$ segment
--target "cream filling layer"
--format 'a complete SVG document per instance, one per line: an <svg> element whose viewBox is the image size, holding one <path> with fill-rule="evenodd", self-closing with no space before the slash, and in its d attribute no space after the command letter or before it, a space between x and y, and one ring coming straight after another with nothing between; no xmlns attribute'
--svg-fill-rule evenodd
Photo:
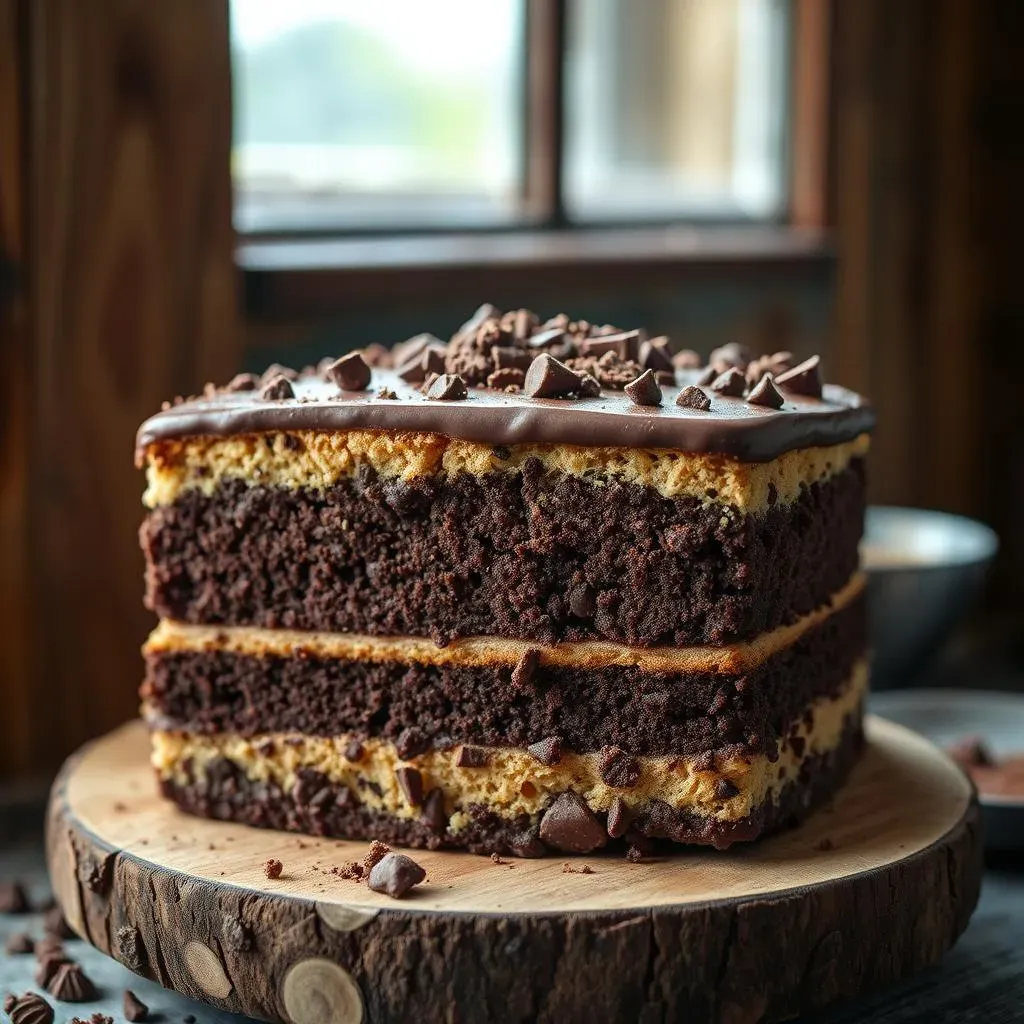
<svg viewBox="0 0 1024 1024"><path fill-rule="evenodd" d="M750 671L849 604L864 590L866 577L858 572L827 604L794 622L747 641L721 646L636 648L607 642L569 642L546 646L527 641L492 637L463 638L441 648L428 639L413 637L379 637L367 635L235 627L191 625L162 619L143 646L143 654L219 651L257 657L308 657L357 661L411 663L442 666L514 666L528 649L538 650L541 665L593 669L614 666L636 666L646 671L738 674Z"/></svg>
<svg viewBox="0 0 1024 1024"><path fill-rule="evenodd" d="M275 783L287 792L295 783L298 769L311 768L324 774L331 783L347 787L365 806L401 818L417 818L422 809L409 803L396 779L396 769L407 764L422 773L425 793L440 787L453 832L469 824L468 806L481 805L505 817L538 816L555 795L572 788L596 811L607 811L616 796L635 808L655 800L721 821L742 820L796 776L804 759L836 749L848 717L859 714L868 686L867 664L860 660L838 696L812 703L809 714L794 724L791 734L804 740L803 744L785 741L774 763L765 755L718 755L713 771L701 768L694 757L640 757L640 780L631 788L610 787L600 776L599 755L565 753L558 764L546 767L521 748L488 748L488 765L477 768L458 767L459 748L429 752L403 762L390 742L361 739L362 753L358 762L344 756L350 737L316 738L293 734L271 734L249 738L232 735L203 736L157 730L152 733L152 762L160 776L188 785L190 775L202 778L211 762L221 757L231 760L253 781ZM724 777L739 791L728 800L717 796L717 783Z"/></svg>
<svg viewBox="0 0 1024 1024"><path fill-rule="evenodd" d="M526 459L539 459L546 471L581 477L598 487L615 481L649 486L665 497L691 496L748 513L761 512L775 502L792 503L805 487L843 471L853 458L866 455L870 444L866 434L843 444L794 450L766 463L745 463L723 455L664 449L605 448L564 445L520 445L502 449L434 434L378 431L298 431L217 437L205 436L151 443L146 452L148 486L143 501L150 509L171 504L186 490L198 490L209 497L223 480L242 480L248 485L323 490L356 474L361 466L368 465L383 477L410 480L428 475L455 476L520 471Z"/></svg>

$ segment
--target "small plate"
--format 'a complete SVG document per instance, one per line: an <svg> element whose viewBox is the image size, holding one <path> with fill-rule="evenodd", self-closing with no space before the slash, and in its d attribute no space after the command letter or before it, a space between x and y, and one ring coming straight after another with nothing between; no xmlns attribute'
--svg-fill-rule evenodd
<svg viewBox="0 0 1024 1024"><path fill-rule="evenodd" d="M997 759L1024 752L1024 695L982 690L920 689L872 694L868 703L872 712L918 732L945 750L969 737L979 737ZM986 847L999 850L1024 850L1024 794L1011 797L978 792L983 813Z"/></svg>

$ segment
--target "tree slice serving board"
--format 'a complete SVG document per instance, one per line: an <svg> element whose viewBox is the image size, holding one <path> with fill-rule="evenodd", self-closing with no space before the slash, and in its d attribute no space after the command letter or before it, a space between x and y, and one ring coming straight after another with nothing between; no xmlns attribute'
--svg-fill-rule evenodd
<svg viewBox="0 0 1024 1024"><path fill-rule="evenodd" d="M892 723L869 718L867 751L839 797L800 828L723 853L693 849L656 861L633 864L618 856L512 861L509 865L458 852L412 852L427 871L427 882L399 902L330 873L331 866L363 857L367 846L190 818L159 798L148 763L148 737L141 723L129 724L84 749L67 763L53 789L48 816L47 857L55 891L73 928L84 938L137 972L196 999L261 1018L305 1024L415 1022L719 1021L730 1024L789 1018L906 976L942 957L965 927L978 898L983 856L974 790L959 769L927 741ZM268 857L283 861L282 877L268 881L262 867ZM562 863L593 868L590 874L564 872Z"/></svg>

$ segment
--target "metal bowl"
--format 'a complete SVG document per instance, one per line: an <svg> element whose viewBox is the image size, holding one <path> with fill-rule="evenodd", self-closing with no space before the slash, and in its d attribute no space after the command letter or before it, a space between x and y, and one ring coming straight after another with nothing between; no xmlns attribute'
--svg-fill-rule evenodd
<svg viewBox="0 0 1024 1024"><path fill-rule="evenodd" d="M998 538L990 528L974 520L937 511L877 506L868 508L861 561L868 574L869 637L873 653L872 684L877 690L909 685L939 649L979 595L987 569L998 549Z"/></svg>

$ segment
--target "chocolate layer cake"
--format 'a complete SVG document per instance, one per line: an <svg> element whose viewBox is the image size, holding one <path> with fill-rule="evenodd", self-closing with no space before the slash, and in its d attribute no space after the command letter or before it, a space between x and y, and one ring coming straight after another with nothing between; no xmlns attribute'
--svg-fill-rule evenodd
<svg viewBox="0 0 1024 1024"><path fill-rule="evenodd" d="M145 649L144 712L152 728L154 763L165 795L195 814L317 834L532 856L659 838L725 847L798 819L840 785L859 748L866 671L862 580L857 568L864 507L864 461L874 414L856 394L821 383L816 357L795 366L787 352L752 361L738 345L713 352L708 365L642 333L484 307L447 344L423 335L393 350L353 354L298 373L279 366L167 407L140 428L137 454L149 477L141 539L147 562L147 603L161 618Z"/></svg>

